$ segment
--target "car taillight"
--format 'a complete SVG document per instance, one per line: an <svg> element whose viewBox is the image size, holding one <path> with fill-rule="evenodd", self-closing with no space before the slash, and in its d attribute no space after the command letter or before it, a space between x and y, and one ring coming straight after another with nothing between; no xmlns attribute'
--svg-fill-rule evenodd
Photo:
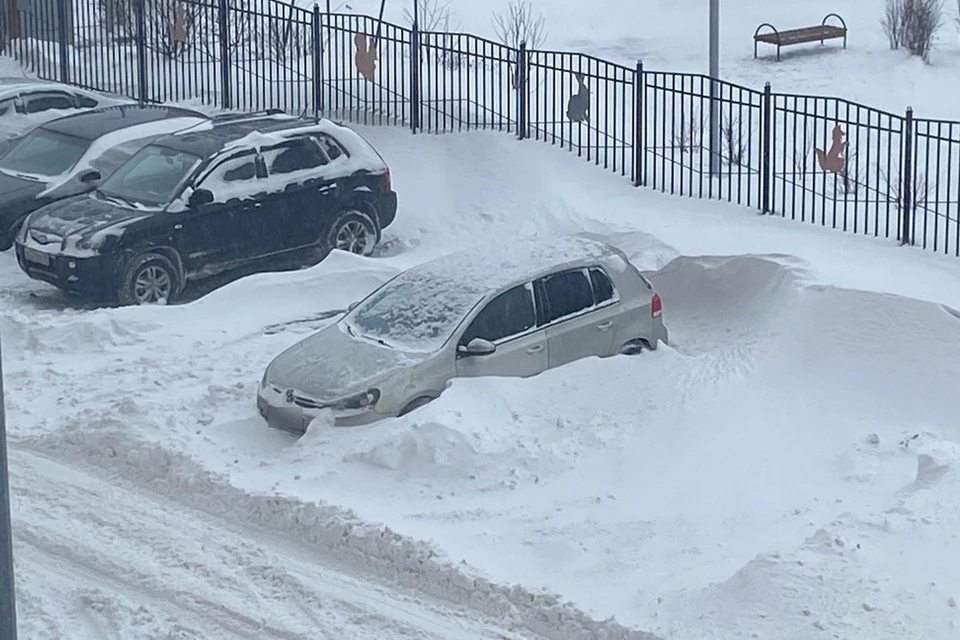
<svg viewBox="0 0 960 640"><path fill-rule="evenodd" d="M655 293L651 299L651 316L655 318L661 316L663 307L662 301L659 295Z"/></svg>
<svg viewBox="0 0 960 640"><path fill-rule="evenodd" d="M388 166L384 175L385 191L392 191L392 185L391 172Z"/></svg>

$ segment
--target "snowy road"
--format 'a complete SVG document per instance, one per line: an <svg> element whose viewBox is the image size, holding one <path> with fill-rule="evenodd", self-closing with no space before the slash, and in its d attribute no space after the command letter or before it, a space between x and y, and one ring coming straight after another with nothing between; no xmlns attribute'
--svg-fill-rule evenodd
<svg viewBox="0 0 960 640"><path fill-rule="evenodd" d="M283 538L252 525L217 518L138 485L92 472L81 463L68 465L22 446L13 446L11 460L18 563L31 569L17 576L30 596L20 603L22 637L34 640L75 637L131 640L135 638L218 639L254 638L287 640L329 638L414 638L428 640L506 639L522 637L468 618L460 612L392 592L330 568L322 557L292 538Z"/></svg>

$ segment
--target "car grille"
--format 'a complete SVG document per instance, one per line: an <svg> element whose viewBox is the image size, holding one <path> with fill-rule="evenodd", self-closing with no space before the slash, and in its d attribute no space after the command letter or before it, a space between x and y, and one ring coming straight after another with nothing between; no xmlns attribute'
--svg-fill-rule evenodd
<svg viewBox="0 0 960 640"><path fill-rule="evenodd" d="M303 396L294 394L293 398L293 402L300 407L310 409L324 409L333 406L332 404L319 402Z"/></svg>

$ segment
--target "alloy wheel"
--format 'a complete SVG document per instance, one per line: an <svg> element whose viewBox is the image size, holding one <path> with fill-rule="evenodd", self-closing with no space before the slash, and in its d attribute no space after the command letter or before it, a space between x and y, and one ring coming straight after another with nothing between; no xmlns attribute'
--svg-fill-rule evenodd
<svg viewBox="0 0 960 640"><path fill-rule="evenodd" d="M160 266L152 265L140 271L134 282L134 298L138 304L150 304L168 300L172 291L172 279L167 270Z"/></svg>
<svg viewBox="0 0 960 640"><path fill-rule="evenodd" d="M370 232L362 222L354 220L350 220L340 227L337 234L335 248L341 250L360 255L365 255L368 249L370 241Z"/></svg>

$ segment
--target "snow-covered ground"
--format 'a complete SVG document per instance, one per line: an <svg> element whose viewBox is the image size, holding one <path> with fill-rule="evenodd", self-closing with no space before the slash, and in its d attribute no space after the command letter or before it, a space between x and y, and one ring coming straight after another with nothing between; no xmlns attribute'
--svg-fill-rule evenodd
<svg viewBox="0 0 960 640"><path fill-rule="evenodd" d="M960 490L960 261L720 204L650 193L556 149L492 132L416 137L401 129L360 128L389 161L402 207L379 258L362 259L337 253L310 270L250 276L189 304L165 308L90 309L22 276L10 254L0 255L0 294L21 623L25 638L577 638L632 638L608 619L670 639L871 640L947 640L958 636ZM506 237L561 234L585 230L603 235L626 250L661 290L673 345L642 357L587 360L526 380L457 380L441 399L405 418L350 430L315 425L302 439L266 429L253 404L257 380L272 357L401 269L441 253ZM908 102L935 115L960 116L945 86L955 72L952 24L930 69L887 51L877 21L881 3L723 3L724 67L729 79L839 95L898 111ZM553 47L573 47L666 69L698 70L706 54L706 18L691 24L692 1L651 2L627 15L622 3L545 6ZM829 11L841 12L851 29L851 49L786 56L782 63L753 62L750 38L757 23L813 24ZM488 29L487 8L454 0L467 30Z"/></svg>
<svg viewBox="0 0 960 640"><path fill-rule="evenodd" d="M178 629L208 637L264 637L256 624L294 638L324 624L406 624L441 637L482 637L477 630L438 629L438 617L451 621L504 612L482 579L560 594L600 620L613 616L623 624L677 638L769 637L949 638L960 615L951 603L960 593L959 564L950 550L960 518L955 508L960 337L960 262L887 243L759 216L739 208L651 194L557 150L488 132L436 137L374 128L361 130L391 161L404 212L387 234L384 256L369 260L336 253L315 269L247 277L190 304L168 308L84 309L19 273L10 255L0 256L6 377L14 470L14 511L26 637L55 637L78 619L121 637L159 637ZM401 420L345 431L317 426L300 440L265 428L254 406L255 385L269 359L403 267L464 244L494 242L498 236L566 233L583 229L603 234L624 248L662 290L674 344L644 357L583 361L529 380L459 380L439 401ZM357 573L433 603L382 604L338 590L344 579L337 571ZM502 626L531 629L544 606L525 597ZM352 618L327 601L331 594L364 612ZM335 611L326 619L306 603L319 601ZM390 545L367 522L386 523ZM49 553L65 557L53 572ZM208 606L220 612L204 623Z"/></svg>

